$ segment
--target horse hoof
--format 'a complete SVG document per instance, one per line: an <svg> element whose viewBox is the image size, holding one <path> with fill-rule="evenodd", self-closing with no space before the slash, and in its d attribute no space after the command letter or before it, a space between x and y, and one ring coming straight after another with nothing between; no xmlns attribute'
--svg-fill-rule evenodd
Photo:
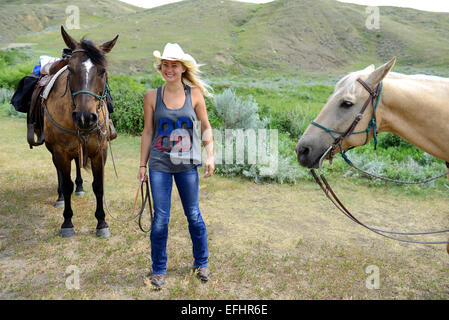
<svg viewBox="0 0 449 320"><path fill-rule="evenodd" d="M74 228L61 228L60 236L64 238L69 238L75 236L75 233Z"/></svg>
<svg viewBox="0 0 449 320"><path fill-rule="evenodd" d="M64 200L58 200L60 201L56 201L56 203L54 205L55 208L64 208L65 204L64 205Z"/></svg>
<svg viewBox="0 0 449 320"><path fill-rule="evenodd" d="M77 191L76 190L75 195L81 197L85 195L85 192L83 191Z"/></svg>
<svg viewBox="0 0 449 320"><path fill-rule="evenodd" d="M105 238L109 238L111 235L109 229L110 228L104 228L102 229L96 229L96 236L98 237Z"/></svg>

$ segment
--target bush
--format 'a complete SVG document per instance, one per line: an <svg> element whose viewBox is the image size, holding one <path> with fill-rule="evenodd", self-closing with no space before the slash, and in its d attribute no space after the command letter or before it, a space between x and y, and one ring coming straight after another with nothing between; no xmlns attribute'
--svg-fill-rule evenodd
<svg viewBox="0 0 449 320"><path fill-rule="evenodd" d="M149 74L145 74L147 75L137 77L137 81L138 81L147 88L150 89L150 88L155 89L163 85L165 82L162 77L159 73L153 73Z"/></svg>
<svg viewBox="0 0 449 320"><path fill-rule="evenodd" d="M265 128L269 121L267 118L261 120L258 113L258 104L251 95L247 100L243 100L236 96L234 89L226 89L220 94L215 95L214 100L214 106L218 114L221 118L223 122L223 127L227 129L236 129Z"/></svg>
<svg viewBox="0 0 449 320"><path fill-rule="evenodd" d="M20 80L24 77L32 72L34 65L32 58L28 56L28 54L23 51L20 51L16 49L10 49L12 50L0 51L0 87L12 89L16 89Z"/></svg>
<svg viewBox="0 0 449 320"><path fill-rule="evenodd" d="M257 183L264 181L275 181L279 183L296 183L300 177L303 177L305 170L301 170L294 155L294 142L290 139L288 134L283 133L278 130L277 153L268 155L277 161L277 170L270 175L263 175L262 166L259 162L255 163L249 163L248 158L249 143L247 137L244 138L244 163L240 164L234 163L217 165L216 172L218 174L230 176L243 176L252 179ZM241 130L255 129L257 136L257 129L262 129L266 128L269 121L268 117L261 120L258 111L258 103L250 96L247 100L243 100L236 95L234 90L230 89L225 89L222 93L215 96L213 103L214 109L221 120L222 126L221 135L225 138L225 129L243 129ZM216 151L221 148L223 160L226 156L223 144L225 140L221 141L215 139L214 147ZM232 149L233 155L237 153L235 142ZM272 132L269 132L271 140ZM257 152L265 152L258 149ZM256 139L261 139L258 135Z"/></svg>
<svg viewBox="0 0 449 320"><path fill-rule="evenodd" d="M144 127L144 119L143 102L146 89L144 85L129 76L121 75L111 75L109 78L109 82L114 105L114 112L110 115L118 132L128 133L134 135L140 136Z"/></svg>

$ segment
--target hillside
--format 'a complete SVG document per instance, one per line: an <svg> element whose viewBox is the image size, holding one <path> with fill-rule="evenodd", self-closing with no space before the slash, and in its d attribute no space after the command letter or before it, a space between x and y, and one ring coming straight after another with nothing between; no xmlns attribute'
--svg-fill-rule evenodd
<svg viewBox="0 0 449 320"><path fill-rule="evenodd" d="M71 2L81 8L81 30L70 30L73 36L79 38L84 35L99 42L111 39L120 33L118 44L111 54L111 68L123 72L149 70L153 65L152 50L161 49L166 42L178 42L200 62L206 64L204 69L217 75L229 73L255 75L251 72L294 74L300 72L334 73L372 63L379 64L397 55L399 69L427 71L446 74L447 57L449 52L449 14L425 12L412 9L387 7L381 7L380 30L368 30L365 26L366 17L365 7L328 0L279 0L265 4L250 4L224 0L190 0L145 10L114 0L90 1L79 0ZM63 46L58 27L65 22L65 1L39 1L23 7L19 3L24 1L8 1L0 6L1 12L0 36L3 42L25 42L38 43L35 47L39 52L58 55Z"/></svg>
<svg viewBox="0 0 449 320"><path fill-rule="evenodd" d="M24 36L34 43L34 37L39 35L58 32L60 25L65 23L67 18L66 9L69 5L77 6L80 10L80 20L81 28L85 30L91 28L107 21L114 17L136 12L141 9L116 0L101 0L97 1L77 0L68 2L61 0L35 0L31 1L19 0L2 0L0 4L0 43L13 42L17 36Z"/></svg>

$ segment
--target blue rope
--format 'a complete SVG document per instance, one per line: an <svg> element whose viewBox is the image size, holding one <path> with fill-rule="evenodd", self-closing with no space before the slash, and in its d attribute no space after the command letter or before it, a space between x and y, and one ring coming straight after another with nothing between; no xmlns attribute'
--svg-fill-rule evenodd
<svg viewBox="0 0 449 320"><path fill-rule="evenodd" d="M106 82L105 87L105 94L102 96L96 94L92 92L87 90L83 90L72 93L72 96L75 96L79 94L88 94L93 96L100 100L105 99L110 91L108 84Z"/></svg>

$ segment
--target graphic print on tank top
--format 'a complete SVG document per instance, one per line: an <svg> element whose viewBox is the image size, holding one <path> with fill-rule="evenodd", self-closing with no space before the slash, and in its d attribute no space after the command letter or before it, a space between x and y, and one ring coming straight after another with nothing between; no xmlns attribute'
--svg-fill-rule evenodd
<svg viewBox="0 0 449 320"><path fill-rule="evenodd" d="M178 164L180 160L184 164L190 164L190 152L194 144L193 137L194 124L188 117L179 117L176 121L166 118L159 118L158 135L156 141L156 148L161 151L170 152L170 156L174 164Z"/></svg>
<svg viewBox="0 0 449 320"><path fill-rule="evenodd" d="M161 97L161 87L158 88L157 97L156 108L153 121L154 121L155 133L152 144L150 155L150 169L168 172L179 172L187 170L200 165L202 160L199 138L200 135L199 130L199 123L192 105L190 87L186 85L186 99L184 104L181 108L175 109L167 108Z"/></svg>

